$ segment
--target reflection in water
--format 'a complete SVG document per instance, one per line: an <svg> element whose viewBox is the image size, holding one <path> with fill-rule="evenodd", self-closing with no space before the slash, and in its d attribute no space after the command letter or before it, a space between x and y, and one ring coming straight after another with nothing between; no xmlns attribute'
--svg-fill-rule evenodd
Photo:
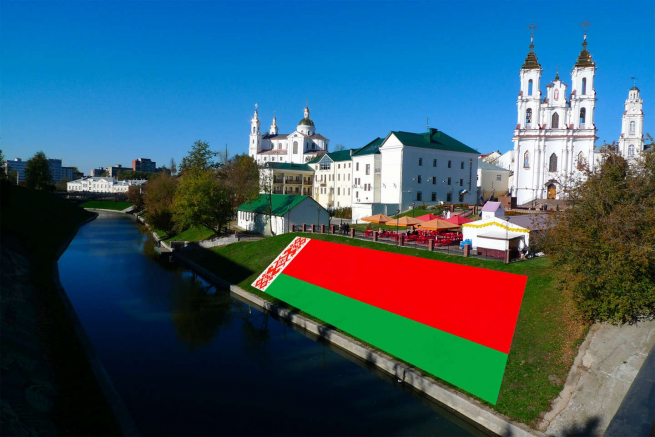
<svg viewBox="0 0 655 437"><path fill-rule="evenodd" d="M175 291L172 301L172 320L176 330L178 338L191 350L199 348L210 344L222 327L229 324L234 314L232 307L232 301L227 291L210 292L214 287L204 285L196 280L193 285L185 289L180 288Z"/></svg>
<svg viewBox="0 0 655 437"><path fill-rule="evenodd" d="M468 435L477 431L464 423L457 423L445 412L409 395L395 380L340 350L279 321L245 301L240 301L225 290L217 290L163 257L157 259L154 239L137 232L132 219L120 214L102 214L98 219L82 227L59 262L60 279L99 357L143 435L161 436L204 435Z"/></svg>

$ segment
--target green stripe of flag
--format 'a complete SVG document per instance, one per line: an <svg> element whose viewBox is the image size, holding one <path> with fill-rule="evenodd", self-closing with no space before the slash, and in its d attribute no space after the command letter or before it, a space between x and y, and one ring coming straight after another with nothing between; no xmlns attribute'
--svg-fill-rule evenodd
<svg viewBox="0 0 655 437"><path fill-rule="evenodd" d="M507 354L417 322L328 290L286 275L281 273L267 289L266 292L354 336L410 363L483 399L495 404L498 396L507 359Z"/></svg>

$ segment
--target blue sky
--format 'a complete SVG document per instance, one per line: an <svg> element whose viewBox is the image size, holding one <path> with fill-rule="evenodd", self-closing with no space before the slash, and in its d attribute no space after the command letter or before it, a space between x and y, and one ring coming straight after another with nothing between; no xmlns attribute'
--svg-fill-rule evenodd
<svg viewBox="0 0 655 437"><path fill-rule="evenodd" d="M355 149L392 130L423 131L429 116L430 124L484 153L509 150L517 115L518 73L528 51L530 22L536 23L535 50L543 69L542 92L558 70L564 82L570 84L570 72L581 49L583 31L579 24L585 19L592 23L588 33L588 47L598 68L596 74L598 144L619 138L624 101L635 75L644 100L645 132L655 133L655 1L484 1L376 2L324 1L279 2L139 1L2 1L0 11L2 48L0 145L7 159L28 158L39 150L87 173L93 167L117 164L130 165L133 158L146 157L166 165L173 157L178 163L197 139L208 141L214 150L228 148L231 154L247 152L249 121L257 102L263 130L268 130L275 109L281 133L295 131L307 98L318 132L331 139L331 148L338 144Z"/></svg>

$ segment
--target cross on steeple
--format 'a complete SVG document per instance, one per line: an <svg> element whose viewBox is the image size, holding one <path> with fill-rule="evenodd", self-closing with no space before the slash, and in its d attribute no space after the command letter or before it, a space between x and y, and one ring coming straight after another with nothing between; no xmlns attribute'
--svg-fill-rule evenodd
<svg viewBox="0 0 655 437"><path fill-rule="evenodd" d="M257 111L258 106L257 102L256 104L255 102L255 108Z"/></svg>
<svg viewBox="0 0 655 437"><path fill-rule="evenodd" d="M579 25L584 28L584 38L586 41L587 29L587 28L591 26L593 24L589 23L586 19L582 21L584 22Z"/></svg>
<svg viewBox="0 0 655 437"><path fill-rule="evenodd" d="M538 29L538 25L537 27L534 22L526 29L531 30L531 43L533 42L534 36L534 30Z"/></svg>
<svg viewBox="0 0 655 437"><path fill-rule="evenodd" d="M426 117L427 128L429 132L430 127L429 129L429 117Z"/></svg>
<svg viewBox="0 0 655 437"><path fill-rule="evenodd" d="M633 81L633 86L637 87L636 86L636 81L637 77L631 77L631 78Z"/></svg>

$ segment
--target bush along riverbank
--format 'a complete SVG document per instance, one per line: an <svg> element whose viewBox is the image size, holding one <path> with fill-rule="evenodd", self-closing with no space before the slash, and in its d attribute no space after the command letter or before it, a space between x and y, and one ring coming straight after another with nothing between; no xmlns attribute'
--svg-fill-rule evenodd
<svg viewBox="0 0 655 437"><path fill-rule="evenodd" d="M378 244L350 238L312 233L311 238L449 262L529 276L497 405L492 405L481 400L477 400L495 411L512 419L535 427L540 419L549 410L551 401L558 396L581 343L589 326L578 320L570 297L560 292L553 286L556 275L546 257L521 263L505 264L482 260L450 256L438 253ZM287 234L254 242L240 243L204 250L185 251L184 256L214 274L250 292L284 308L293 308L250 285L297 234ZM337 273L338 262L332 265L326 264L316 268L325 269L325 274ZM482 283L469 283L462 277L461 287L485 287ZM321 322L315 318L300 311L294 311L310 319ZM449 387L453 386L431 375L425 374ZM428 276L430 272L415 272Z"/></svg>
<svg viewBox="0 0 655 437"><path fill-rule="evenodd" d="M2 252L2 321L2 395L3 408L9 419L3 422L3 434L16 435L123 435L122 430L95 376L85 350L59 294L56 282L56 260L81 224L94 217L93 213L84 210L52 194L7 184L2 181L0 197Z"/></svg>

